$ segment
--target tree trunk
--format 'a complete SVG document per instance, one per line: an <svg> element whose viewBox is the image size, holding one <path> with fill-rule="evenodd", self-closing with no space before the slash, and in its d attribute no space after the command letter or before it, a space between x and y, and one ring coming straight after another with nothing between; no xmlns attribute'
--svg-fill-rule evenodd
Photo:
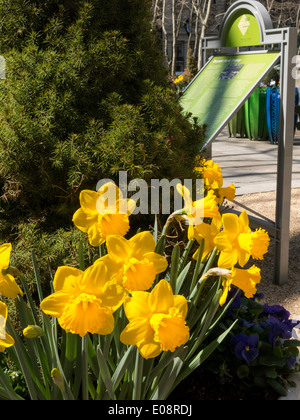
<svg viewBox="0 0 300 420"><path fill-rule="evenodd" d="M175 0L172 0L172 54L171 73L172 77L176 76L175 75L176 54L176 27L175 8Z"/></svg>

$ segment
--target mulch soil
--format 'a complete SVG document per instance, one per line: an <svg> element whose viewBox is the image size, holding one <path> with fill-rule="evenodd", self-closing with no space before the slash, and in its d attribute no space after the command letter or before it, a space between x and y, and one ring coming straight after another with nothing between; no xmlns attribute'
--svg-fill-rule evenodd
<svg viewBox="0 0 300 420"><path fill-rule="evenodd" d="M231 381L224 384L219 383L216 376L204 368L200 367L182 382L179 385L170 395L168 399L169 402L187 401L222 400L251 400L255 401L278 400L279 396L276 392L271 389L260 389L255 387L249 388L243 388L240 382Z"/></svg>

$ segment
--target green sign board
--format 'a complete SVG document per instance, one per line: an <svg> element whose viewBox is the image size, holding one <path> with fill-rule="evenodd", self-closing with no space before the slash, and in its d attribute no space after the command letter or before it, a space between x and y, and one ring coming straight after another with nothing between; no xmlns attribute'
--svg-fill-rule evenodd
<svg viewBox="0 0 300 420"><path fill-rule="evenodd" d="M262 53L251 53L219 56L213 57L188 86L180 99L180 103L184 113L191 113L191 117L197 117L200 124L207 124L207 129L206 133L207 139L206 143L203 147L216 137L216 136L226 125L251 94L265 75L269 72L279 59L280 53L272 53L264 52Z"/></svg>

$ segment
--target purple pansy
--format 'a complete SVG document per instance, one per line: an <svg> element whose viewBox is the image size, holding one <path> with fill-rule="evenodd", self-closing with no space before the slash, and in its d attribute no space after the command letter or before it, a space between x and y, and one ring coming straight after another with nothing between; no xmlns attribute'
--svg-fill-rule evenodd
<svg viewBox="0 0 300 420"><path fill-rule="evenodd" d="M249 336L245 334L241 333L233 337L231 342L234 347L234 352L236 357L241 360L245 360L248 363L252 362L258 355L258 351L257 347L258 343L258 336L256 335L251 335Z"/></svg>

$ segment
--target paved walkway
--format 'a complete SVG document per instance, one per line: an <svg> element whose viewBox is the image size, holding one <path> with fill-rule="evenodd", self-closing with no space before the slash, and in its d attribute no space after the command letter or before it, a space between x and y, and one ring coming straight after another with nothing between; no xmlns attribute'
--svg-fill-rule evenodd
<svg viewBox="0 0 300 420"><path fill-rule="evenodd" d="M225 187L233 183L236 187L236 195L241 195L261 192L276 191L277 169L277 156L278 146L269 143L269 141L251 141L248 139L228 138L227 130L224 130L212 144L212 159L221 167L224 181L223 186ZM294 140L293 159L292 188L300 188L300 133L297 132Z"/></svg>

